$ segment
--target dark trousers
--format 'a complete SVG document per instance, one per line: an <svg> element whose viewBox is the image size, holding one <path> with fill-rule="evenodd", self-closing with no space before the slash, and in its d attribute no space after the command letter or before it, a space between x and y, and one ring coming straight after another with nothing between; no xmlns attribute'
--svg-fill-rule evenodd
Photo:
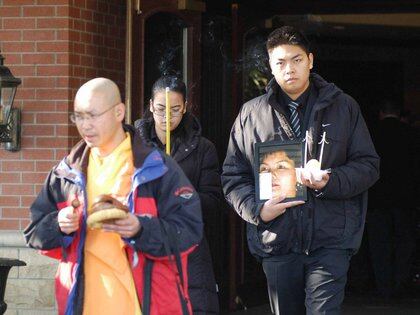
<svg viewBox="0 0 420 315"><path fill-rule="evenodd" d="M350 255L348 250L330 249L319 249L307 255L294 253L268 258L263 260L263 268L266 275L269 295L272 312L277 315L326 314L340 314L341 305L344 298L344 291L347 278L347 273L349 266Z"/></svg>
<svg viewBox="0 0 420 315"><path fill-rule="evenodd" d="M366 223L368 235L370 256L375 277L376 286L379 294L386 298L390 297L395 290L397 291L409 282L411 259L413 255L415 247L414 222L413 211L408 209L397 208L391 209L378 209L370 210L367 215L367 223Z"/></svg>

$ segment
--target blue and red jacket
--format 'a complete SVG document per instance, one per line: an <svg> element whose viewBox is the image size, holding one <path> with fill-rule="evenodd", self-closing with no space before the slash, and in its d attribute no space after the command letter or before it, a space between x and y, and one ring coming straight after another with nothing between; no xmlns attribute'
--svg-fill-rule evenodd
<svg viewBox="0 0 420 315"><path fill-rule="evenodd" d="M168 256L165 244L169 240L160 226L164 225L176 239L176 244L179 250L183 271L187 270L187 256L201 240L203 227L201 214L200 201L198 195L178 165L168 156L144 143L130 126L124 126L125 130L131 132L135 171L132 180L131 192L128 197L128 204L131 212L137 215L141 225L140 233L126 240L126 251L131 267L138 297L142 306L145 293L145 274L151 291L145 296L150 296L150 314L182 314L180 294L186 303L189 312L191 312L188 294L188 280L185 271L182 278L173 258ZM56 276L56 296L59 314L82 314L84 291L83 256L86 231L87 206L86 179L89 149L83 139L71 150L70 154L51 170L41 191L30 208L31 222L23 232L28 246L39 250L46 255L60 260ZM63 234L58 226L57 215L60 209L69 206L74 199L78 199L81 205L75 210L81 212L81 222L79 230L69 235ZM146 261L154 263L151 269L151 280L145 271Z"/></svg>

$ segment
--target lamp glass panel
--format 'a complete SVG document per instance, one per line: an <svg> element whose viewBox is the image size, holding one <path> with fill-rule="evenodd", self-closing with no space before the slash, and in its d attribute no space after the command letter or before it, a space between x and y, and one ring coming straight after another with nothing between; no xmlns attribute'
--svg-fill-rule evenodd
<svg viewBox="0 0 420 315"><path fill-rule="evenodd" d="M14 97L15 87L2 87L0 93L0 123L3 124L7 124L9 115L13 100Z"/></svg>

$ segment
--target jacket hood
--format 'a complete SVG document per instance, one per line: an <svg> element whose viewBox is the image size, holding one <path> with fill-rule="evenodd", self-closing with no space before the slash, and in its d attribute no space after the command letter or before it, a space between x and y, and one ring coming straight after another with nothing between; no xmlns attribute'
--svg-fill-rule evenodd
<svg viewBox="0 0 420 315"><path fill-rule="evenodd" d="M315 73L310 73L310 80L313 85L314 84L318 91L318 95L317 106L320 109L328 106L333 103L334 99L338 97L338 96L344 92L340 89L333 83L328 82L319 75ZM274 77L273 77L266 86L266 90L269 98L273 93L278 92L279 86Z"/></svg>
<svg viewBox="0 0 420 315"><path fill-rule="evenodd" d="M90 149L85 142L82 138L72 149L66 159L66 162L70 167L86 174L89 158ZM123 126L124 132L129 132L131 135L131 143L135 158L134 165L136 168L140 168L143 164L145 159L152 150L153 148L151 145L144 142L138 133L132 126L124 124Z"/></svg>
<svg viewBox="0 0 420 315"><path fill-rule="evenodd" d="M191 112L186 112L177 128L171 132L171 138L172 144L171 155L176 161L180 161L189 155L198 145L201 135L201 126L197 118ZM156 146L157 136L154 127L155 125L153 117L146 117L138 120L134 122L135 127L143 141L150 143Z"/></svg>

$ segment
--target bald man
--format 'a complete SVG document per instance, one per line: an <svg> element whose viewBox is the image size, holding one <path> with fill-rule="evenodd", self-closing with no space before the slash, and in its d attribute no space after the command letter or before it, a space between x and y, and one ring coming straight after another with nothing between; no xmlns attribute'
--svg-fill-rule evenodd
<svg viewBox="0 0 420 315"><path fill-rule="evenodd" d="M85 83L77 92L74 103L74 111L70 116L71 121L75 124L82 139L59 164L50 171L44 186L31 207L31 221L24 233L28 246L40 250L44 254L60 260L56 281L56 295L59 314L140 314L144 313L165 314L187 314L191 312L188 294L188 285L185 271L188 255L202 238L202 224L199 198L192 186L173 160L158 150L147 146L131 127L123 124L125 111L117 85L107 78L96 78ZM125 204L130 210L126 218L104 223L101 228L91 228L86 225L86 219L91 213L93 199L104 194L111 195ZM172 253L178 259L177 269L169 257Z"/></svg>

